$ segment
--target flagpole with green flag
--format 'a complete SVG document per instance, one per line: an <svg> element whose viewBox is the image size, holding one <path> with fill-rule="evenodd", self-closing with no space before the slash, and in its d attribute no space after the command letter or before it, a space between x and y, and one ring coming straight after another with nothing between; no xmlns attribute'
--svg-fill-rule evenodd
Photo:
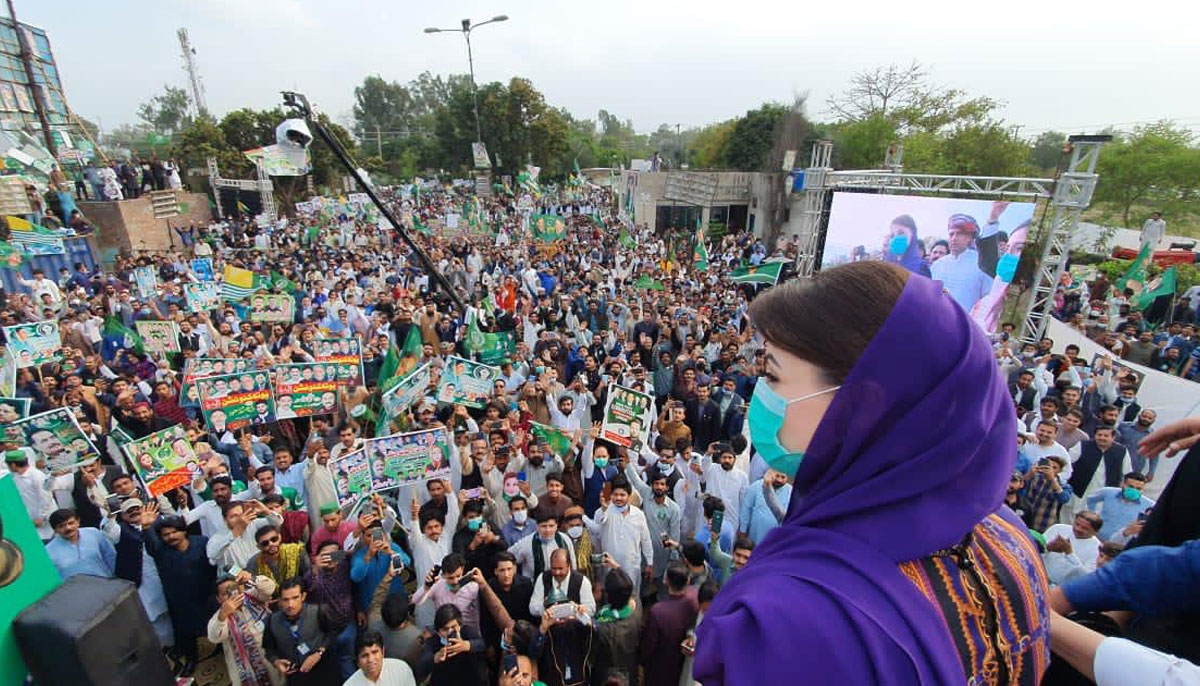
<svg viewBox="0 0 1200 686"><path fill-rule="evenodd" d="M1173 299L1176 290L1177 274L1176 267L1170 267L1159 276L1146 282L1140 293L1134 296L1133 307L1138 310L1144 310L1152 306L1158 298L1170 295Z"/></svg>
<svg viewBox="0 0 1200 686"><path fill-rule="evenodd" d="M1117 281L1116 285L1119 291L1123 292L1127 286L1128 282L1133 281L1140 284L1145 282L1147 267L1152 263L1152 244L1146 243L1142 247L1138 255L1133 261L1124 275Z"/></svg>
<svg viewBox="0 0 1200 686"><path fill-rule="evenodd" d="M114 338L120 338L122 342L121 348L134 351L140 353L144 353L144 343L142 338L134 331L126 326L115 316L108 316L105 319L102 329L102 335Z"/></svg>

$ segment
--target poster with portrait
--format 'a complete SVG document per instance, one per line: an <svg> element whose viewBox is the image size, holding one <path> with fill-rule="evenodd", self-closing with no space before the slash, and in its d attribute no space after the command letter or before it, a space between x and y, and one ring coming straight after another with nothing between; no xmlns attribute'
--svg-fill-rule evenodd
<svg viewBox="0 0 1200 686"><path fill-rule="evenodd" d="M208 426L219 435L227 430L235 430L246 426L271 424L276 421L274 400L271 395L267 371L261 370L195 379L195 384L199 393L201 410Z"/></svg>
<svg viewBox="0 0 1200 686"><path fill-rule="evenodd" d="M158 284L157 275L153 267L139 267L134 270L134 280L138 290L139 296L143 299L150 299L156 297Z"/></svg>
<svg viewBox="0 0 1200 686"><path fill-rule="evenodd" d="M221 304L220 291L220 285L215 282L201 282L197 283L188 283L184 285L185 295L188 311L195 313L207 312L219 308Z"/></svg>
<svg viewBox="0 0 1200 686"><path fill-rule="evenodd" d="M500 368L465 359L451 356L447 360L441 374L437 390L437 401L446 403L460 404L473 408L482 408L491 396L494 382L501 375Z"/></svg>
<svg viewBox="0 0 1200 686"><path fill-rule="evenodd" d="M191 262L191 270L196 277L202 282L215 282L215 271L213 261L211 257L194 258Z"/></svg>
<svg viewBox="0 0 1200 686"><path fill-rule="evenodd" d="M183 375L181 383L180 402L181 407L200 407L200 397L194 383L197 378L230 374L240 374L254 369L254 361L240 358L188 358L184 360Z"/></svg>
<svg viewBox="0 0 1200 686"><path fill-rule="evenodd" d="M372 481L371 470L365 450L358 450L353 452L345 454L330 462L339 507L345 512L350 510L363 498L372 493Z"/></svg>
<svg viewBox="0 0 1200 686"><path fill-rule="evenodd" d="M140 320L135 322L138 335L142 338L145 351L149 353L157 353L162 354L180 352L179 330L176 322L160 320Z"/></svg>
<svg viewBox="0 0 1200 686"><path fill-rule="evenodd" d="M448 434L443 426L433 429L367 440L364 448L371 471L372 491L378 492L410 484L422 483L434 479L450 479L450 455Z"/></svg>
<svg viewBox="0 0 1200 686"><path fill-rule="evenodd" d="M33 451L36 456L36 462L45 465L43 471L48 474L69 472L100 458L99 451L85 435L76 421L73 411L68 408L57 408L46 412L17 420L12 424L21 428L21 445Z"/></svg>
<svg viewBox="0 0 1200 686"><path fill-rule="evenodd" d="M290 294L264 294L260 293L252 296L250 300L250 308L249 317L252 322L278 322L289 323L293 321L295 300Z"/></svg>
<svg viewBox="0 0 1200 686"><path fill-rule="evenodd" d="M16 383L17 369L15 356L12 354L11 349L6 347L0 353L0 395L9 396L14 396L16 391Z"/></svg>
<svg viewBox="0 0 1200 686"><path fill-rule="evenodd" d="M152 495L156 497L174 489L192 483L201 473L198 457L182 426L176 425L125 444L123 448L129 460Z"/></svg>
<svg viewBox="0 0 1200 686"><path fill-rule="evenodd" d="M333 413L337 412L337 391L336 366L331 364L311 363L275 365L275 390L276 418L283 419Z"/></svg>
<svg viewBox="0 0 1200 686"><path fill-rule="evenodd" d="M32 367L59 360L62 345L57 319L3 327L9 353L15 358L17 369Z"/></svg>
<svg viewBox="0 0 1200 686"><path fill-rule="evenodd" d="M19 420L28 417L31 403L30 398L0 397L0 441L4 441L24 444L23 432L20 426L14 423Z"/></svg>
<svg viewBox="0 0 1200 686"><path fill-rule="evenodd" d="M355 337L340 339L316 339L314 343L315 349L314 357L317 362L335 364L337 368L337 379L339 386L350 388L356 388L363 385L363 370L360 339Z"/></svg>
<svg viewBox="0 0 1200 686"><path fill-rule="evenodd" d="M389 421L397 417L405 410L424 396L432 380L432 366L427 362L400 380L388 392L384 393L381 400L383 416Z"/></svg>
<svg viewBox="0 0 1200 686"><path fill-rule="evenodd" d="M948 293L987 332L995 331L1009 285L1015 278L1036 208L1035 203L838 192L833 195L821 264L822 269L854 261L873 260L887 261L942 282Z"/></svg>
<svg viewBox="0 0 1200 686"><path fill-rule="evenodd" d="M1092 358L1090 369L1093 374L1105 372L1107 366L1111 366L1114 378L1118 389L1129 388L1134 389L1135 393L1139 390L1145 378L1143 374L1123 360L1106 352L1098 352Z"/></svg>
<svg viewBox="0 0 1200 686"><path fill-rule="evenodd" d="M600 438L631 449L635 452L645 445L654 420L651 396L619 385L612 385L609 391L604 413Z"/></svg>

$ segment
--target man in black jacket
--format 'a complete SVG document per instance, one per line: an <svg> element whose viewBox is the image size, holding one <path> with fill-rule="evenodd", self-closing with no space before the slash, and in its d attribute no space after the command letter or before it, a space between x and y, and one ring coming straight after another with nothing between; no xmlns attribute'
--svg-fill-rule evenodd
<svg viewBox="0 0 1200 686"><path fill-rule="evenodd" d="M685 422L692 430L693 444L698 450L705 451L711 442L724 440L720 409L710 396L710 388L706 385L697 384L696 397L685 402Z"/></svg>

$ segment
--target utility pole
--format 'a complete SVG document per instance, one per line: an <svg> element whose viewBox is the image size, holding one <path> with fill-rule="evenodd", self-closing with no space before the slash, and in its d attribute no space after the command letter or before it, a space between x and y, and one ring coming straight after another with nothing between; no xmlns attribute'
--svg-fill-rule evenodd
<svg viewBox="0 0 1200 686"><path fill-rule="evenodd" d="M382 160L381 129L378 124L376 127L377 143L377 156Z"/></svg>
<svg viewBox="0 0 1200 686"><path fill-rule="evenodd" d="M47 148L51 155L57 158L57 147L53 138L48 118L46 114L45 88L37 85L35 78L33 49L26 31L21 26L16 15L13 0L7 0L9 15L13 23L13 28L18 38L22 62L29 86L32 91L35 111L42 127L44 138Z"/></svg>

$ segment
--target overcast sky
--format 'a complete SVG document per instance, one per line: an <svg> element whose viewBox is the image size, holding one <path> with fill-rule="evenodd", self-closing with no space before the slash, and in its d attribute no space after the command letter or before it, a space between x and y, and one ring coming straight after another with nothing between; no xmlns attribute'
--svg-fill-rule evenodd
<svg viewBox="0 0 1200 686"><path fill-rule="evenodd" d="M479 82L527 76L552 104L589 119L601 108L633 120L638 131L651 131L661 123L699 125L736 116L769 100L790 101L794 94L808 92L810 116L827 119L826 98L844 87L853 72L879 65L920 60L939 83L1002 100L1004 118L1027 134L1051 128L1075 133L1172 117L1200 132L1200 95L1193 72L1200 59L1193 28L1200 25L1200 3L1172 3L1169 15L1138 6L1019 0L987 5L926 1L795 2L679 0L472 0L432 3L374 0L15 0L19 20L47 29L59 66L67 98L79 115L101 120L105 129L136 121L136 106L168 84L186 86L175 29L186 26L195 47L210 110L219 115L242 106L261 108L278 105L280 89L299 89L339 121L349 116L354 88L368 73L404 83L426 70L442 74L467 71L462 35L421 33L425 26L454 27L466 16L479 21L504 12L510 21L481 28L472 37Z"/></svg>

